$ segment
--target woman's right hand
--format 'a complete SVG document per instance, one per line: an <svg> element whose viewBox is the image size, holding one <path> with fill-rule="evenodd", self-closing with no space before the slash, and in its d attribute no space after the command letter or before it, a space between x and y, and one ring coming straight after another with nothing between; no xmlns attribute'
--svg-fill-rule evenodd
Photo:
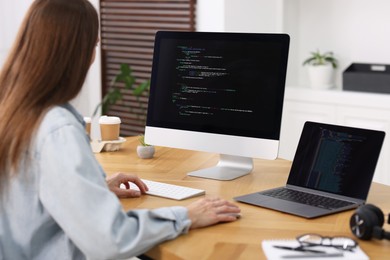
<svg viewBox="0 0 390 260"><path fill-rule="evenodd" d="M240 208L234 204L226 200L219 198L203 198L192 203L187 206L188 211L188 215L192 223L190 228L193 229L209 226L221 222L231 222L237 220L240 212Z"/></svg>

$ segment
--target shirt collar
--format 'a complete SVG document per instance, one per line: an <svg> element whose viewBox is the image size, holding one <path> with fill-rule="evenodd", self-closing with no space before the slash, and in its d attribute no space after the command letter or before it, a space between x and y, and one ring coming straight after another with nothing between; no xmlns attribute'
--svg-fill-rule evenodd
<svg viewBox="0 0 390 260"><path fill-rule="evenodd" d="M66 109L73 114L78 121L83 125L84 128L85 126L85 122L82 115L69 103L66 103L60 106Z"/></svg>

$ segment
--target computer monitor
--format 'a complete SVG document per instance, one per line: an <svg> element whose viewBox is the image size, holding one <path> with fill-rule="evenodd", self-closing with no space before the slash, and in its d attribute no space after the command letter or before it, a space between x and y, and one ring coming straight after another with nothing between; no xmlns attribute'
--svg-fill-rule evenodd
<svg viewBox="0 0 390 260"><path fill-rule="evenodd" d="M156 33L145 137L146 142L154 145L216 153L220 153L220 160L215 167L192 172L187 175L222 180L231 180L250 173L253 168L253 158L272 159L277 158L278 152L285 84L289 44L289 36L285 34L223 33L205 32L173 32L161 31Z"/></svg>

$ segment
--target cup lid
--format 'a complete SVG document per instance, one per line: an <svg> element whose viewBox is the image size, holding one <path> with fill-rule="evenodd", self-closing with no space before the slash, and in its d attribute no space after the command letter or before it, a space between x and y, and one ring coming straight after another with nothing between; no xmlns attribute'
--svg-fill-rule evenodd
<svg viewBox="0 0 390 260"><path fill-rule="evenodd" d="M83 117L83 120L87 123L91 123L91 117Z"/></svg>
<svg viewBox="0 0 390 260"><path fill-rule="evenodd" d="M99 124L120 124L121 122L120 118L115 116L101 116L99 119Z"/></svg>

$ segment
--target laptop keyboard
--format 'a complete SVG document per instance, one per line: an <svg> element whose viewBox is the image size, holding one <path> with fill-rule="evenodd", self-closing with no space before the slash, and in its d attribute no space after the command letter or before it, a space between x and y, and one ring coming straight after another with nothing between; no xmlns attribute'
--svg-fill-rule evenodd
<svg viewBox="0 0 390 260"><path fill-rule="evenodd" d="M262 192L260 194L276 198L308 205L328 209L336 209L353 204L352 202L331 198L304 192L285 188L281 187L283 188Z"/></svg>

